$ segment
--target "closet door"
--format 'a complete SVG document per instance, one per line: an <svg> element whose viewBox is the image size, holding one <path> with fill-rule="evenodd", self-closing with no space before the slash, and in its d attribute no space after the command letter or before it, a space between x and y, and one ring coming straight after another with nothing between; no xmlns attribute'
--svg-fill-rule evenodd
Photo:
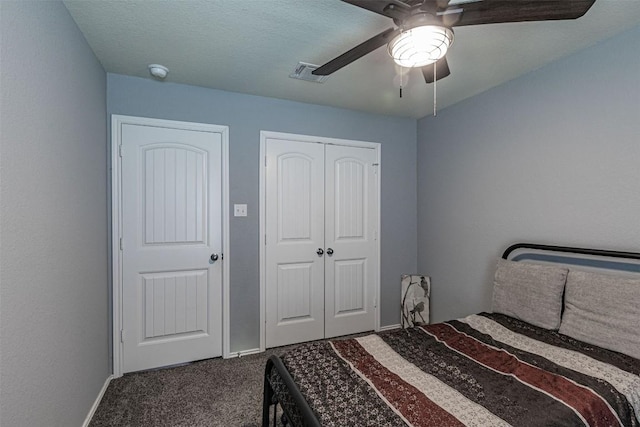
<svg viewBox="0 0 640 427"><path fill-rule="evenodd" d="M325 338L373 330L375 323L375 293L377 277L377 246L376 242L377 214L376 153L374 149L333 145L326 145L325 150L325 291Z"/></svg>
<svg viewBox="0 0 640 427"><path fill-rule="evenodd" d="M266 146L266 251L266 341L268 347L272 347L324 338L324 148L322 144L282 140L268 139Z"/></svg>

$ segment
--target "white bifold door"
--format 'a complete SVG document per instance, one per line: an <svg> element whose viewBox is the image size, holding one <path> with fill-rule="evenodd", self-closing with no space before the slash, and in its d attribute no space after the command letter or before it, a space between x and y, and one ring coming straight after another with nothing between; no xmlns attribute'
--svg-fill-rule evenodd
<svg viewBox="0 0 640 427"><path fill-rule="evenodd" d="M222 352L222 263L220 259L222 246L222 138L220 133L140 125L122 124L122 135L122 320L123 372L129 372L219 356Z"/></svg>
<svg viewBox="0 0 640 427"><path fill-rule="evenodd" d="M266 142L265 211L266 241L265 269L266 275L266 346L271 347L367 331L375 329L375 312L378 275L377 234L378 222L377 153L375 149L359 147L268 138Z"/></svg>

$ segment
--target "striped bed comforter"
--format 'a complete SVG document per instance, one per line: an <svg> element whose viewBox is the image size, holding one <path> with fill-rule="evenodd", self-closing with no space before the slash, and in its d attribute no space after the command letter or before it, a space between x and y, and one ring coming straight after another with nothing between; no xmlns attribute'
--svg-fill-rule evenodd
<svg viewBox="0 0 640 427"><path fill-rule="evenodd" d="M323 426L530 426L640 426L640 360L586 344L503 315L482 313L457 320L406 330L396 330L357 338L316 342L300 346L283 355L282 360Z"/></svg>

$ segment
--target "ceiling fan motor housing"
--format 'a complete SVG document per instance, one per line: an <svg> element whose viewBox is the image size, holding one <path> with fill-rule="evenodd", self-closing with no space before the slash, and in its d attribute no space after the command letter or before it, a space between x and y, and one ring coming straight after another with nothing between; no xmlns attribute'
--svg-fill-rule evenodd
<svg viewBox="0 0 640 427"><path fill-rule="evenodd" d="M403 21L398 25L402 30L407 30L422 26L434 26L445 27L442 22L441 19L434 15L426 12L419 12L411 15Z"/></svg>

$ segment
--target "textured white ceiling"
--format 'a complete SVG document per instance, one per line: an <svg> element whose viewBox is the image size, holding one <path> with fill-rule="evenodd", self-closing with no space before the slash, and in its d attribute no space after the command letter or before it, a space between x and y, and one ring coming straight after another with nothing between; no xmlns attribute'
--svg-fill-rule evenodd
<svg viewBox="0 0 640 427"><path fill-rule="evenodd" d="M147 64L160 63L171 69L167 81L384 114L418 118L433 113L433 85L427 86L419 70L405 71L403 98L398 95L400 72L383 47L331 75L324 84L299 81L288 77L299 60L320 65L392 25L390 19L337 0L264 0L110 1L65 0L65 4L100 61L108 72L149 78ZM540 67L554 60L640 24L640 0L597 0L586 16L574 21L565 21L486 25L455 28L455 41L447 56L452 74L437 84L437 104L441 109Z"/></svg>

